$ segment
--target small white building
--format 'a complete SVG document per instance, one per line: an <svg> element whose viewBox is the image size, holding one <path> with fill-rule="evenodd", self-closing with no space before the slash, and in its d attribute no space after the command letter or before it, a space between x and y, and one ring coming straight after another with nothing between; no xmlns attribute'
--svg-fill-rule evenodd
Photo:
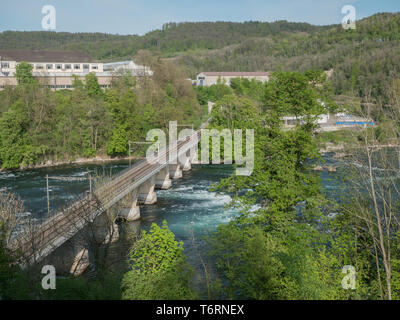
<svg viewBox="0 0 400 320"><path fill-rule="evenodd" d="M375 126L375 122L371 119L357 116L351 115L344 113L330 114L328 113L319 115L316 122L320 125L320 131L334 131L341 130L346 128L365 127ZM288 128L292 127L299 123L301 124L304 117L289 116L285 116L281 118L285 127Z"/></svg>
<svg viewBox="0 0 400 320"><path fill-rule="evenodd" d="M138 65L136 64L132 61L122 61L120 62L104 63L103 66L104 71L114 72L125 71L131 72L135 76L151 76L153 75L153 71L151 71L149 67Z"/></svg>
<svg viewBox="0 0 400 320"><path fill-rule="evenodd" d="M263 82L269 81L270 76L270 72L203 72L198 74L196 84L198 86L209 86L217 84L219 82L225 83L226 85L230 85L231 79L238 78L245 78L250 80L254 79Z"/></svg>

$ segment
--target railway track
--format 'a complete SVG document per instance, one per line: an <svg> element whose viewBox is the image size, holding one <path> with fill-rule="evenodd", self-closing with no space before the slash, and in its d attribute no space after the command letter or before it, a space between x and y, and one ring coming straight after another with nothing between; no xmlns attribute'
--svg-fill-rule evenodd
<svg viewBox="0 0 400 320"><path fill-rule="evenodd" d="M172 161L177 160L180 153L185 152L194 146L190 143L194 141L196 144L200 140L201 132L200 130L183 141L178 141L174 148L164 147L153 161L148 162L147 159L140 161L133 166L124 170L93 190L93 192L81 195L80 199L65 207L42 223L22 232L15 242L17 246L14 251L23 257L25 261L33 262L44 255L48 254L70 238L90 221L92 221L101 213L109 208L132 189L135 184L146 181L150 175L150 177L158 172ZM160 164L160 159L165 158L167 160L165 164ZM169 157L176 152L176 160L175 156Z"/></svg>

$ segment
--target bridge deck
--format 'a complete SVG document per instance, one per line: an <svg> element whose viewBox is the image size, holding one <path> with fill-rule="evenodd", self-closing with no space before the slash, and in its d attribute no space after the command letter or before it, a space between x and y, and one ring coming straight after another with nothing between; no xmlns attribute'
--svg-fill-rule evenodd
<svg viewBox="0 0 400 320"><path fill-rule="evenodd" d="M173 163L177 163L179 156L198 145L201 135L200 129L190 137L183 141L178 141L174 146L170 145L160 150L158 155L150 161L145 159L128 168L116 175L107 179L98 187L94 189L92 193L81 194L80 199L67 206L42 223L36 226L28 228L20 234L16 242L18 252L23 258L23 265L38 261L49 254L64 243L73 236L89 222L91 222L100 214L112 206L138 187L166 166ZM160 160L167 159L164 163Z"/></svg>

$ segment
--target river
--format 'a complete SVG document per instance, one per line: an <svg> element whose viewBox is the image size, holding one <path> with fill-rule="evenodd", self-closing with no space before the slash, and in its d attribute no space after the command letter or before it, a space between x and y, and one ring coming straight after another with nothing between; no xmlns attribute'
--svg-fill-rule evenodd
<svg viewBox="0 0 400 320"><path fill-rule="evenodd" d="M203 251L204 243L202 236L216 229L219 224L228 222L238 214L238 210L225 208L232 198L225 194L218 194L209 191L210 185L229 175L233 172L232 166L216 165L193 165L192 170L183 173L183 179L173 180L173 187L168 190L157 190L157 204L140 207L141 213L140 228L147 229L154 223L161 224L163 220L167 220L169 228L176 234L176 239L184 243L184 252L191 263L199 267L199 252ZM68 177L83 178L89 175L93 176L104 173L109 174L114 174L128 167L128 161L122 161L103 164L67 165L31 170L0 173L0 190L5 190L19 194L24 201L25 209L24 215L31 215L36 219L45 218L47 214L46 175L60 177ZM49 179L49 195L51 212L55 212L61 206L72 200L78 195L89 189L89 180L78 181L74 180L70 181ZM330 173L324 171L320 172L324 190L333 197L340 184L336 177L338 173ZM334 165L339 162L330 156L325 156L326 165Z"/></svg>

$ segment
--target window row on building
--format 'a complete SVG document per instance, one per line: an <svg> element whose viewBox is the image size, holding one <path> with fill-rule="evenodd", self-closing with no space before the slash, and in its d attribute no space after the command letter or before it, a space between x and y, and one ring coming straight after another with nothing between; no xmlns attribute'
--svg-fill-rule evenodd
<svg viewBox="0 0 400 320"><path fill-rule="evenodd" d="M45 70L43 69L50 70L73 70L71 69L78 70L82 70L80 69L86 70L90 70L88 69L94 70L98 70L98 65L96 64L91 64L93 65L87 64L43 64L37 63L39 64L31 64L34 69L39 70Z"/></svg>
<svg viewBox="0 0 400 320"><path fill-rule="evenodd" d="M50 88L51 89L72 89L75 87L72 85L47 85L46 87ZM101 89L102 88L110 88L110 85L99 85ZM2 87L1 85L0 88ZM3 87L4 89L4 86Z"/></svg>
<svg viewBox="0 0 400 320"><path fill-rule="evenodd" d="M18 85L16 74L18 64L24 61L32 66L33 75L39 80L41 84L48 86L52 90L73 89L73 84L76 76L80 76L81 81L87 73L94 72L99 80L100 88L108 88L114 77L118 77L127 72L135 76L152 76L153 72L148 67L137 65L132 60L106 63L95 60L86 54L81 52L69 51L50 51L28 50L0 50L0 90L9 85L14 86Z"/></svg>

